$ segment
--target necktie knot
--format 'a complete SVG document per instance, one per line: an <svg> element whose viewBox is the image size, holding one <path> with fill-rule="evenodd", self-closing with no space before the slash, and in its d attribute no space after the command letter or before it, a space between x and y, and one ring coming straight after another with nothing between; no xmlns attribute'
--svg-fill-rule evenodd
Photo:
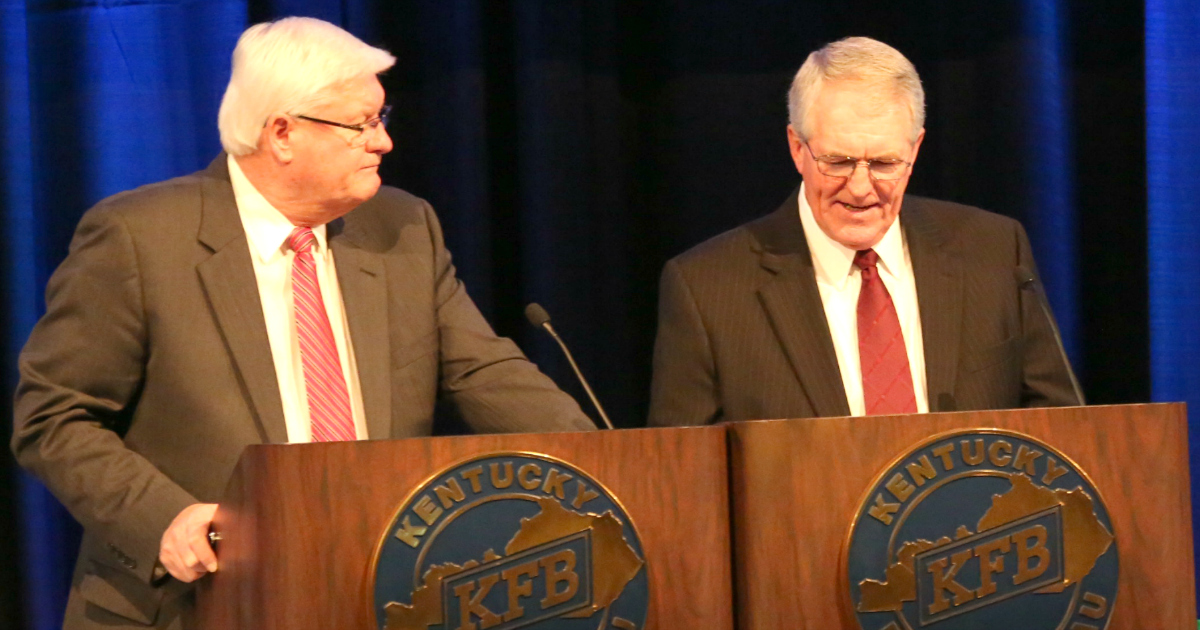
<svg viewBox="0 0 1200 630"><path fill-rule="evenodd" d="M858 267L862 273L862 276L865 280L877 277L877 265L879 258L878 254L872 249L863 250L857 251L854 260L854 265Z"/></svg>
<svg viewBox="0 0 1200 630"><path fill-rule="evenodd" d="M289 235L287 241L289 248L298 254L308 253L316 242L316 238L311 229L303 226L295 227Z"/></svg>
<svg viewBox="0 0 1200 630"><path fill-rule="evenodd" d="M853 264L861 270L866 270L875 268L878 262L879 256L872 248L865 250L861 250L856 252Z"/></svg>

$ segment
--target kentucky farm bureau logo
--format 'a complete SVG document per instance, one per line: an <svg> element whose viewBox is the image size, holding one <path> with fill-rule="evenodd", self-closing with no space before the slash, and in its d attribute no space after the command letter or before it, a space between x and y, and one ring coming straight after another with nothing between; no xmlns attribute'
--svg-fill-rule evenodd
<svg viewBox="0 0 1200 630"><path fill-rule="evenodd" d="M1118 558L1111 522L1098 493L1082 471L1056 450L1025 435L999 430L970 430L941 435L913 449L881 474L857 513L845 554L850 606L863 630L994 630L1018 628L1025 630L1099 630L1107 627L1117 590Z"/></svg>
<svg viewBox="0 0 1200 630"><path fill-rule="evenodd" d="M640 541L629 517L605 488L579 470L563 462L537 454L509 453L477 457L445 470L412 493L401 506L386 533L371 567L374 580L373 610L380 630L514 630L521 627L542 630L640 630L644 626L648 602L648 586Z"/></svg>

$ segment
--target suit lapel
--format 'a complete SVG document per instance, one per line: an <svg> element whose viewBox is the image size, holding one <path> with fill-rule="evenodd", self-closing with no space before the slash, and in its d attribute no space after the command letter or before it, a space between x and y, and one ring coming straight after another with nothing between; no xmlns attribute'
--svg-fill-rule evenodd
<svg viewBox="0 0 1200 630"><path fill-rule="evenodd" d="M928 213L921 199L909 197L904 202L901 221L912 261L921 321L928 394L931 411L947 411L951 409L940 409L939 397L943 394L953 395L961 342L963 299L963 262L959 254L951 249L944 232Z"/></svg>
<svg viewBox="0 0 1200 630"><path fill-rule="evenodd" d="M365 236L346 229L346 222L341 219L328 224L328 239L336 262L337 272L354 352L369 437L373 439L385 438L391 435L391 405L387 279L381 258L361 246Z"/></svg>
<svg viewBox="0 0 1200 630"><path fill-rule="evenodd" d="M848 416L850 412L823 306L817 286L812 262L798 214L797 197L794 192L778 210L752 226L751 230L761 247L760 260L762 267L773 276L759 288L759 296L768 320L817 416Z"/></svg>
<svg viewBox="0 0 1200 630"><path fill-rule="evenodd" d="M240 220L229 179L225 154L221 154L205 171L202 187L202 217L198 240L214 252L212 256L196 266L202 285L212 307L215 319L247 392L255 419L265 443L287 442L287 433L276 375L249 248Z"/></svg>

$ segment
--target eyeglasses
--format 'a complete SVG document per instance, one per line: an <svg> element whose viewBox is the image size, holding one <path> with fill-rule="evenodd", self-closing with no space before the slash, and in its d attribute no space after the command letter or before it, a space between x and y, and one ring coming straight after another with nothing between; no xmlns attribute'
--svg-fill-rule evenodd
<svg viewBox="0 0 1200 630"><path fill-rule="evenodd" d="M818 171L827 176L841 178L850 178L859 164L865 164L871 179L875 181L889 181L899 179L913 163L897 159L881 159L861 160L850 156L828 155L816 156L806 140L802 142L817 163Z"/></svg>
<svg viewBox="0 0 1200 630"><path fill-rule="evenodd" d="M387 126L391 110L391 105L384 105L377 116L360 124L350 124L322 119L305 115L295 115L296 118L355 131L356 133L350 140L352 148L364 145L369 137L380 129Z"/></svg>

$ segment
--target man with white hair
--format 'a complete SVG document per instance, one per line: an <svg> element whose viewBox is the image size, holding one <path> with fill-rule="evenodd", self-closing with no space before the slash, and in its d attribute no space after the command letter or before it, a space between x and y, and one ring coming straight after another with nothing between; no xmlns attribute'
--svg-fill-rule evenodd
<svg viewBox="0 0 1200 630"><path fill-rule="evenodd" d="M427 202L381 184L377 165L393 145L385 128L388 110L378 77L395 59L327 22L290 18L248 28L234 51L232 76L218 117L224 153L202 172L126 192L102 201L82 218L67 257L48 284L46 310L21 355L12 447L21 464L41 478L86 530L68 601L64 628L177 628L189 625L193 600L188 584L219 567L206 535L228 478L243 448L250 444L427 436L439 396L453 406L478 431L586 430L593 427L576 403L536 369L511 341L495 336L457 279L436 218Z"/></svg>
<svg viewBox="0 0 1200 630"><path fill-rule="evenodd" d="M802 183L775 212L707 241L667 263L662 274L650 413L652 425L702 424L728 420L889 414L1081 404L1072 387L1073 377L1030 283L1036 272L1026 233L1016 221L971 207L904 194L924 136L924 93L914 66L894 48L869 38L856 37L834 42L811 54L796 75L789 93L788 144Z"/></svg>

